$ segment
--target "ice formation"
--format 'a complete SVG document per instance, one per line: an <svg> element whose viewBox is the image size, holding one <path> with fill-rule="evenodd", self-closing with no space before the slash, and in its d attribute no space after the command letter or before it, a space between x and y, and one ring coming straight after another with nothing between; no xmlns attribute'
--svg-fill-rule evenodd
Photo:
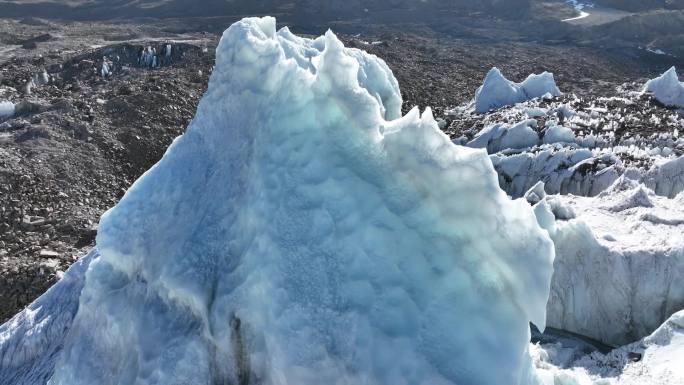
<svg viewBox="0 0 684 385"><path fill-rule="evenodd" d="M684 155L678 158L662 160L658 162L650 169L646 173L641 173L637 170L628 170L627 173L633 179L639 178L646 186L653 190L656 194L672 198L684 191ZM636 177L630 175L638 175Z"/></svg>
<svg viewBox="0 0 684 385"><path fill-rule="evenodd" d="M298 38L285 29L276 32L274 18L249 18L236 23L225 32L217 50L217 62L209 87L187 132L173 143L161 161L132 186L118 205L102 217L98 233L99 257L89 265L77 312L56 363L50 385L107 384L415 384L539 384L529 354L529 321L543 328L552 270L553 246L546 231L539 227L531 207L523 200L511 201L498 186L496 174L484 151L454 146L438 127L429 110L421 116L416 108L402 118L399 85L384 61L358 50L345 48L332 32L315 40ZM41 318L22 317L13 328L27 335L38 329ZM47 312L63 315L62 301L48 294L41 299ZM18 337L16 331L0 342L5 352ZM51 346L62 346L60 336L51 336Z"/></svg>
<svg viewBox="0 0 684 385"><path fill-rule="evenodd" d="M532 99L541 97L547 94L554 96L558 96L562 95L561 91L557 87L552 73L546 72L539 74L533 74L527 77L527 79L521 83L515 83L505 78L498 68L494 67L488 73L485 78L482 86L478 88L475 96L474 105L475 111L479 113L484 113L505 106L512 105Z"/></svg>
<svg viewBox="0 0 684 385"><path fill-rule="evenodd" d="M7 101L0 101L0 119L13 116L15 112L15 107L14 103Z"/></svg>
<svg viewBox="0 0 684 385"><path fill-rule="evenodd" d="M156 48L148 47L142 50L138 59L139 65L151 68L156 68L158 65L158 61Z"/></svg>
<svg viewBox="0 0 684 385"><path fill-rule="evenodd" d="M575 135L572 129L562 126L557 125L553 125L547 129L544 135L543 142L548 144L559 143L575 143L576 139Z"/></svg>
<svg viewBox="0 0 684 385"><path fill-rule="evenodd" d="M673 313L684 308L684 286L677 284L684 281L684 238L681 233L684 226L684 193L673 199L658 196L637 181L621 177L615 184L595 198L572 196L545 196L543 189L537 186L527 194L528 200L538 206L536 210L541 224L550 231L556 250L551 294L547 309L549 326L578 333L613 345L622 345L648 335ZM543 212L545 206L558 221L549 221L549 214Z"/></svg>
<svg viewBox="0 0 684 385"><path fill-rule="evenodd" d="M641 340L604 354L596 352L587 355L582 353L574 346L563 345L559 343L530 346L539 375L545 385L678 385L684 383L684 367L681 362L684 355L684 311L680 311L672 316L654 332Z"/></svg>
<svg viewBox="0 0 684 385"><path fill-rule="evenodd" d="M596 196L614 183L621 175L623 171L620 160L609 154L597 156L593 154L591 150L573 147L559 147L546 145L533 151L511 153L501 152L493 154L490 157L499 175L500 185L507 193L514 197L519 197L540 181L545 183L546 192L552 194L572 194L584 196ZM607 163L612 165L604 167Z"/></svg>
<svg viewBox="0 0 684 385"><path fill-rule="evenodd" d="M667 106L682 108L684 108L684 83L680 83L676 70L674 66L659 77L649 80L644 87L644 91L652 94L658 101Z"/></svg>
<svg viewBox="0 0 684 385"><path fill-rule="evenodd" d="M98 256L97 251L93 250L70 267L64 274L60 281L27 308L0 327L0 385L35 385L46 384L53 372L55 361L62 347L63 342L78 309L79 297L85 281L85 273L91 261Z"/></svg>
<svg viewBox="0 0 684 385"><path fill-rule="evenodd" d="M476 135L471 141L467 143L467 147L478 148L486 148L489 153L493 153L508 149L525 149L535 146L539 141L539 137L537 133L534 129L537 123L536 120L530 119L514 125L504 124L497 124L485 128Z"/></svg>

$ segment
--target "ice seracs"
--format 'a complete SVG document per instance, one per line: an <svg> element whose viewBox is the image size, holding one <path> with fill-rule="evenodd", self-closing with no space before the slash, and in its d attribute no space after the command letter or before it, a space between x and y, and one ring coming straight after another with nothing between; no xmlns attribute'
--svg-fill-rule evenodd
<svg viewBox="0 0 684 385"><path fill-rule="evenodd" d="M667 106L680 108L684 108L684 83L680 82L676 70L674 66L659 77L649 80L644 87L644 92L651 93L658 101Z"/></svg>
<svg viewBox="0 0 684 385"><path fill-rule="evenodd" d="M651 333L672 314L684 308L684 286L677 284L684 280L684 204L684 192L673 199L656 195L641 183L623 176L607 190L593 198L565 195L546 196L538 185L526 195L527 199L538 206L535 211L544 227L548 228L556 248L551 294L547 309L549 326L587 336L615 346L632 342ZM544 213L545 206L557 220L550 223L548 214Z"/></svg>
<svg viewBox="0 0 684 385"><path fill-rule="evenodd" d="M529 75L526 80L521 83L515 83L505 78L498 68L494 67L487 74L482 85L477 89L474 101L474 108L477 113L484 113L505 106L512 105L532 99L539 98L548 94L553 97L562 95L561 91L557 87L552 73L547 72Z"/></svg>
<svg viewBox="0 0 684 385"><path fill-rule="evenodd" d="M546 231L540 229L531 207L524 200L511 201L498 186L496 174L485 151L455 146L439 129L429 109L421 115L417 109L402 117L398 83L384 62L359 50L345 48L332 32L314 40L300 38L285 30L277 31L274 18L249 18L232 25L222 36L209 86L185 135L175 141L161 161L130 188L118 205L103 216L98 231L99 257L90 264L76 314L56 363L50 385L107 384L393 384L538 384L529 353L529 321L543 329L553 263L553 246Z"/></svg>

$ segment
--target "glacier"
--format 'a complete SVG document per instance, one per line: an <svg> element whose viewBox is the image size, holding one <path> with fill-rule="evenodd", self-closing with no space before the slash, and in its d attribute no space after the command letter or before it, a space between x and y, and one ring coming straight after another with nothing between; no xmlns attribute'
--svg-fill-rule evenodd
<svg viewBox="0 0 684 385"><path fill-rule="evenodd" d="M208 89L186 133L174 141L161 161L136 181L118 204L101 218L97 238L97 257L91 256L77 306L71 299L78 288L65 289L68 299L59 298L57 288L43 296L40 316L20 315L0 344L0 351L14 363L2 363L0 377L27 372L53 385L104 384L350 384L497 384L525 385L540 384L529 353L529 321L544 329L555 252L548 232L540 227L531 206L524 200L512 200L499 188L497 176L485 150L455 146L440 130L429 109L420 114L417 108L401 117L401 97L397 81L384 62L359 50L345 48L331 31L314 40L297 37L286 28L276 31L275 18L247 18L234 24L222 35ZM43 339L50 351L30 350L15 359L11 352L30 337ZM54 332L41 328L42 320L55 327ZM28 357L42 357L28 366Z"/></svg>
<svg viewBox="0 0 684 385"><path fill-rule="evenodd" d="M593 198L569 195L546 195L541 183L527 193L526 198L534 206L541 225L549 231L556 247L551 293L547 307L548 326L580 334L616 346L627 344L646 336L655 330L674 313L684 308L684 287L676 283L684 281L684 239L681 232L684 225L684 192L672 199L657 195L640 182L621 176L612 186Z"/></svg>
<svg viewBox="0 0 684 385"><path fill-rule="evenodd" d="M680 108L684 108L684 83L680 83L675 67L671 67L670 69L657 78L649 80L645 85L643 91L646 93L651 93L658 101L667 106Z"/></svg>
<svg viewBox="0 0 684 385"><path fill-rule="evenodd" d="M499 69L494 67L487 74L482 84L476 92L474 103L475 112L479 113L483 113L503 107L542 97L548 94L554 97L563 95L556 85L553 74L545 71L541 74L531 74L522 83L516 83L506 79Z"/></svg>

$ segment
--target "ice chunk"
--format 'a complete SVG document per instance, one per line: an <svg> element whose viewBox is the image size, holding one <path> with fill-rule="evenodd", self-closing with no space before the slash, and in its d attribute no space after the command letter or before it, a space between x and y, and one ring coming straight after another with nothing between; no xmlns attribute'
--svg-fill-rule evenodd
<svg viewBox="0 0 684 385"><path fill-rule="evenodd" d="M316 40L303 39L283 30L276 32L274 18L250 19L233 24L223 35L208 89L187 132L173 143L161 161L132 186L117 206L102 217L97 242L102 256L90 265L76 316L50 383L54 385L103 384L395 384L537 384L528 351L529 320L544 328L554 247L525 200L512 201L498 188L497 177L485 152L454 145L438 128L429 109L421 116L416 108L404 117L398 116L400 96L396 79L378 58L344 46L331 31Z"/></svg>
<svg viewBox="0 0 684 385"><path fill-rule="evenodd" d="M561 126L555 125L548 128L544 136L543 141L548 144L555 143L575 143L575 135L572 129Z"/></svg>
<svg viewBox="0 0 684 385"><path fill-rule="evenodd" d="M15 111L15 104L11 102L7 101L0 101L0 119L10 117L14 115Z"/></svg>
<svg viewBox="0 0 684 385"><path fill-rule="evenodd" d="M494 67L488 73L485 78L482 86L476 92L474 103L476 112L481 113L533 99L543 97L547 92L551 96L562 96L561 92L557 87L552 73L547 72L529 75L526 80L521 83L515 83L505 78L498 68Z"/></svg>
<svg viewBox="0 0 684 385"><path fill-rule="evenodd" d="M540 181L544 182L546 192L553 194L571 194L587 196L594 196L605 190L621 176L622 166L618 163L611 165L594 156L590 150L586 149L563 148L559 149L545 144L539 152L524 152L513 154L499 153L491 155L491 159L500 177L500 185L508 194L514 197L521 197L531 188ZM600 169L603 165L607 166Z"/></svg>
<svg viewBox="0 0 684 385"><path fill-rule="evenodd" d="M665 160L657 163L641 176L641 181L648 187L655 191L656 194L673 198L684 190L684 155L678 158Z"/></svg>
<svg viewBox="0 0 684 385"><path fill-rule="evenodd" d="M486 148L489 153L495 153L507 149L522 149L532 147L539 143L539 137L537 133L534 129L537 123L533 118L514 125L504 124L498 124L487 127L481 130L471 141L467 143L467 147L478 148Z"/></svg>
<svg viewBox="0 0 684 385"><path fill-rule="evenodd" d="M644 87L644 91L652 94L658 101L667 106L682 108L684 108L684 84L680 82L676 70L674 66L659 77L649 80Z"/></svg>

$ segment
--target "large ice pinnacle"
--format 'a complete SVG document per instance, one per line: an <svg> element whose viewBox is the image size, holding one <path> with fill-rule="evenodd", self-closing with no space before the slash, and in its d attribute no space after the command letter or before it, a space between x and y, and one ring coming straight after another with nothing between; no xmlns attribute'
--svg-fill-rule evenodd
<svg viewBox="0 0 684 385"><path fill-rule="evenodd" d="M538 226L531 208L524 201L512 201L499 189L496 175L485 151L456 147L438 128L429 110L421 116L416 108L402 118L398 83L383 61L362 51L345 48L332 32L315 40L301 39L285 29L276 32L274 18L240 20L225 32L217 50L217 62L208 89L186 134L175 141L162 160L134 184L118 205L103 216L97 240L101 255L88 269L79 309L50 383L55 385L160 384L360 385L443 384L513 385L537 383L528 352L529 320L543 328L552 269L553 249L547 233Z"/></svg>
<svg viewBox="0 0 684 385"><path fill-rule="evenodd" d="M477 89L474 101L474 108L476 113L483 113L506 106L513 105L529 100L542 97L547 94L554 97L561 96L562 92L557 87L552 73L546 72L539 74L531 74L522 83L516 83L505 78L498 68L494 67L487 74L481 86Z"/></svg>
<svg viewBox="0 0 684 385"><path fill-rule="evenodd" d="M672 67L660 76L650 80L645 84L643 92L651 93L658 101L667 106L679 108L684 108L684 83L680 82L676 71L675 67Z"/></svg>

